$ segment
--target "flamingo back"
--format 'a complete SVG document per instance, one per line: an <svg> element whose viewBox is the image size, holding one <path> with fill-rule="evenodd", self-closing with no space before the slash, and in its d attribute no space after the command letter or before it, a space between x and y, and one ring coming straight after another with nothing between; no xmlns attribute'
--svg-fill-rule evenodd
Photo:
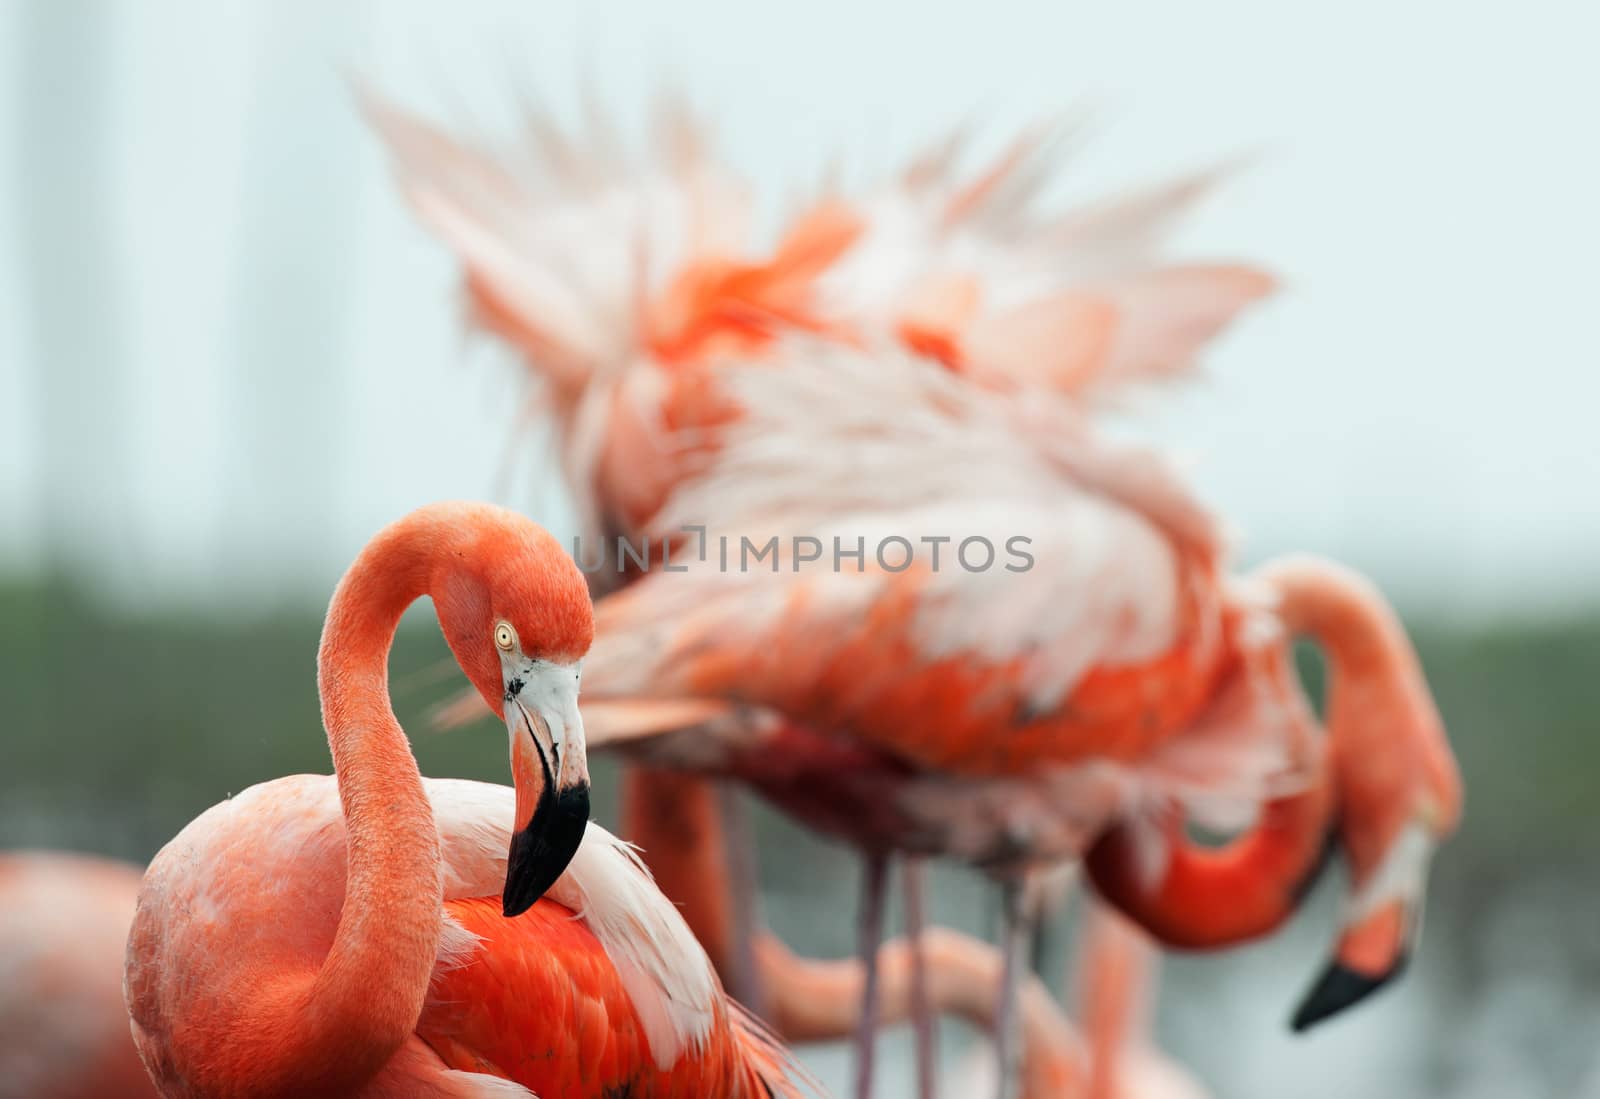
<svg viewBox="0 0 1600 1099"><path fill-rule="evenodd" d="M918 764L981 773L1002 773L1040 759L1136 758L1190 717L1210 691L1224 649L1215 580L1223 547L1210 518L1154 454L1106 441L1069 407L1041 407L1042 396L997 394L891 355L867 368L838 350L813 357L807 370L741 371L727 381L743 415L660 514L658 535L698 526L712 548L674 572L655 573L602 602L597 617L599 639L585 666L590 697L721 696L778 709L822 728L853 728ZM803 561L799 538L815 547L872 546L848 564L829 554ZM972 568L964 556L969 540L986 545L987 567ZM898 538L893 556L924 555L908 567L876 553ZM927 553L929 540L943 540L942 566ZM750 547L777 546L750 566ZM1002 560L1003 548L1028 554Z"/></svg>

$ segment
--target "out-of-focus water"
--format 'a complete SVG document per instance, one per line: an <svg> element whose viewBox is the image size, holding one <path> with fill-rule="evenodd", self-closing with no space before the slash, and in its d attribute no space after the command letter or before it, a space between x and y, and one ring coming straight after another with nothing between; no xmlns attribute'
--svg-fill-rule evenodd
<svg viewBox="0 0 1600 1099"><path fill-rule="evenodd" d="M1303 1036L1291 1035L1286 1023L1292 1008L1319 970L1332 941L1342 881L1332 872L1289 928L1263 943L1214 955L1169 955L1163 960L1156 1026L1158 1044L1207 1085L1216 1099L1423 1099L1600 1099L1600 858L1543 864L1531 861L1499 875L1471 868L1467 859L1447 850L1436 875L1421 949L1401 981L1347 1014ZM802 857L817 841L785 833L796 850L766 864L788 868L781 879L770 868L764 890L767 920L797 949L831 956L849 954L857 871L851 859L828 847L820 857ZM951 869L933 876L937 921L992 934L994 903L976 877ZM884 1041L880 1093L889 1099L912 1095L911 1044L902 1031ZM805 1050L805 1060L837 1094L848 1094L851 1055L843 1045ZM949 1023L940 1036L947 1078L959 1087L970 1045L987 1039ZM1070 912L1048 950L1044 973L1059 994L1070 962Z"/></svg>

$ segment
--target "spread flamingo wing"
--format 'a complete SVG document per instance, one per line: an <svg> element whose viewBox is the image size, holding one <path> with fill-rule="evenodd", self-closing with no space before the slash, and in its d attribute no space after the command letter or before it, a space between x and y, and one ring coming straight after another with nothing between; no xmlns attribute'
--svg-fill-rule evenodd
<svg viewBox="0 0 1600 1099"><path fill-rule="evenodd" d="M1060 213L1041 209L1040 197L1082 126L1071 120L1025 134L970 177L957 170L957 139L916 160L897 180L860 200L861 239L820 281L830 306L865 330L895 332L910 345L993 384L1041 385L1086 397L1102 396L1129 382L1178 373L1189 367L1200 348L1249 305L1273 291L1274 279L1256 268L1239 264L1170 265L1161 259L1162 244L1179 221L1228 174L1231 166L1215 168Z"/></svg>
<svg viewBox="0 0 1600 1099"><path fill-rule="evenodd" d="M749 197L744 187L711 159L701 127L676 100L662 100L658 148L642 161L626 157L612 138L610 124L594 123L586 143L567 136L548 116L529 111L524 143L504 151L462 141L418 117L366 93L364 111L389 148L401 191L422 221L460 256L476 316L534 358L540 371L569 397L598 371L626 366L637 345L638 310L672 277L699 257L738 255L749 230Z"/></svg>

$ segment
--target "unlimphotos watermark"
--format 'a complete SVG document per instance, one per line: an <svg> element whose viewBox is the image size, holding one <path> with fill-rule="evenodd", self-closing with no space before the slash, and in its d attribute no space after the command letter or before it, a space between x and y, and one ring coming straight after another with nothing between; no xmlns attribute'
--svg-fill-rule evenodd
<svg viewBox="0 0 1600 1099"><path fill-rule="evenodd" d="M584 573L597 573L607 569L648 571L658 565L663 572L687 572L692 567L687 561L714 565L721 572L798 571L812 567L865 573L870 565L883 572L900 573L916 567L935 572L955 566L972 574L1000 568L1015 573L1029 572L1035 564L1030 537L1022 535L1007 536L999 549L992 539L977 534L959 539L948 535L857 537L832 536L827 540L812 535L770 536L761 541L745 535L709 534L706 525L683 525L673 536L633 539L623 536L586 543L582 536L573 536L573 556Z"/></svg>

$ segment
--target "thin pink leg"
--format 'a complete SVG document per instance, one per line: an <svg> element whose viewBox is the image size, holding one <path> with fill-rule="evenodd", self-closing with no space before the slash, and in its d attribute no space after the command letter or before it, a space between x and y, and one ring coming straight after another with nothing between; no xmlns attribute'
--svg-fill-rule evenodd
<svg viewBox="0 0 1600 1099"><path fill-rule="evenodd" d="M910 951L911 980L910 1003L915 1049L917 1092L919 1099L937 1099L937 1033L930 992L923 935L926 924L926 863L921 857L908 857L902 864L902 878L905 934Z"/></svg>
<svg viewBox="0 0 1600 1099"><path fill-rule="evenodd" d="M858 927L858 955L864 967L863 1000L856 1037L856 1099L870 1099L873 1079L875 1043L878 1014L878 951L882 938L888 865L888 856L881 852L867 852L864 862L863 889Z"/></svg>
<svg viewBox="0 0 1600 1099"><path fill-rule="evenodd" d="M1011 1099L1016 1095L1020 1080L1021 1043L1018 1031L1020 988L1030 930L1026 912L1024 879L1006 880L1001 886L1002 906L1002 972L1000 996L995 1015L995 1045L998 1070L998 1099Z"/></svg>

